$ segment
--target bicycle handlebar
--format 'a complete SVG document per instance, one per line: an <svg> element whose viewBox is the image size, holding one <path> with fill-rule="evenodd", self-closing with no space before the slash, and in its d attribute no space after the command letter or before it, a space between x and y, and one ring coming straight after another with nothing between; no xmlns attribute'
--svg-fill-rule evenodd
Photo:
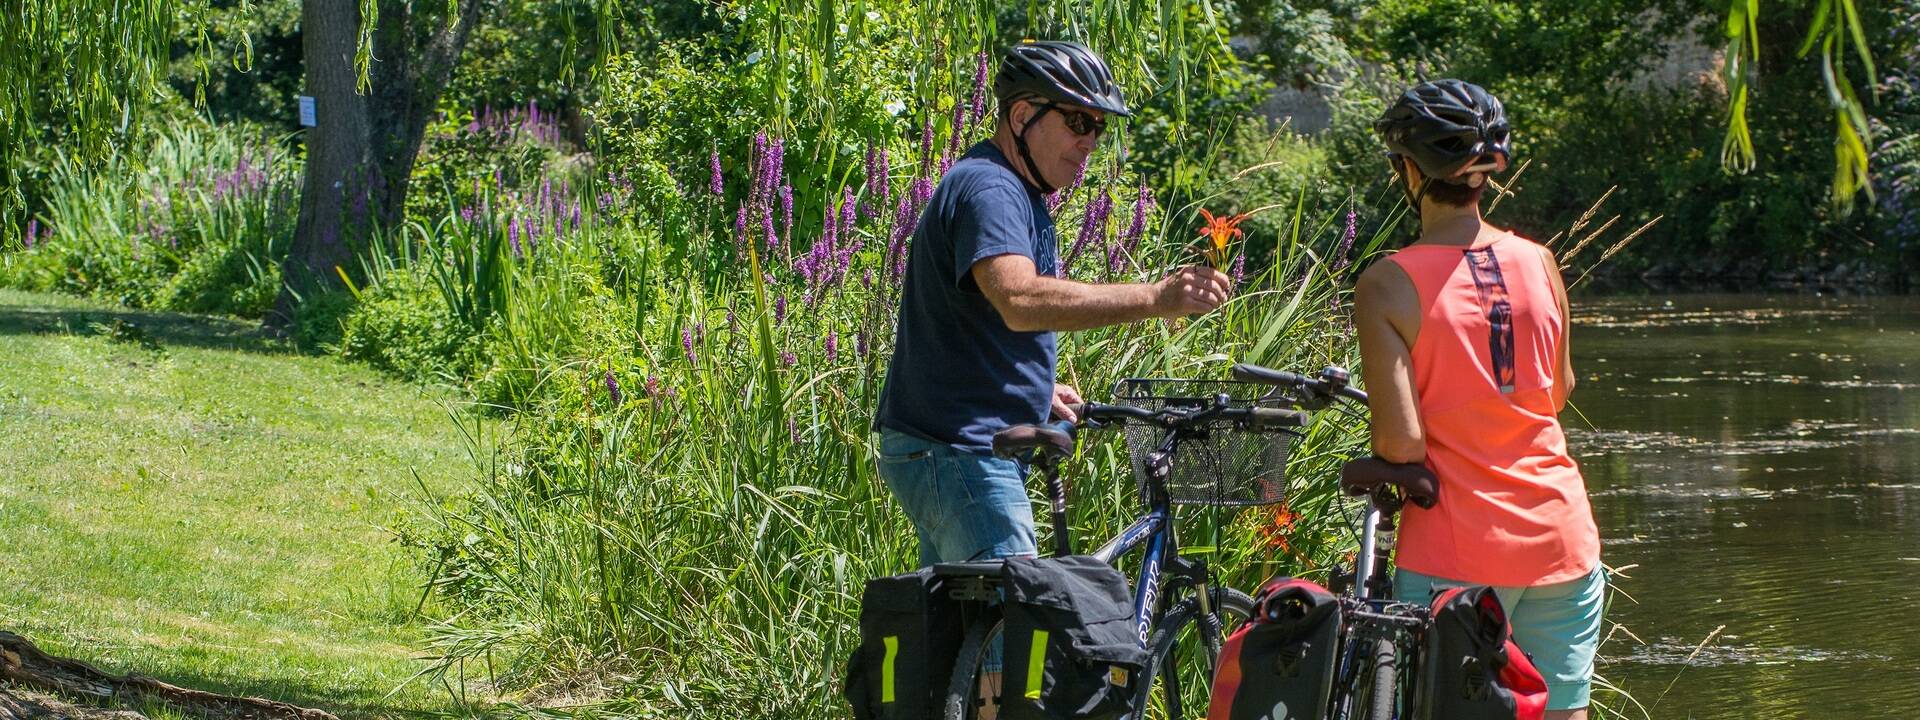
<svg viewBox="0 0 1920 720"><path fill-rule="evenodd" d="M1339 397L1365 403L1369 396L1364 392L1348 385L1349 375L1343 368L1328 366L1312 377L1240 362L1232 367L1232 374L1236 380L1269 385L1300 392L1307 396L1302 400L1323 402Z"/></svg>
<svg viewBox="0 0 1920 720"><path fill-rule="evenodd" d="M1307 413L1283 408L1218 406L1185 411L1171 409L1155 411L1133 406L1086 402L1068 406L1081 422L1139 421L1170 429L1217 419L1244 422L1253 429L1258 430L1306 426L1308 419Z"/></svg>

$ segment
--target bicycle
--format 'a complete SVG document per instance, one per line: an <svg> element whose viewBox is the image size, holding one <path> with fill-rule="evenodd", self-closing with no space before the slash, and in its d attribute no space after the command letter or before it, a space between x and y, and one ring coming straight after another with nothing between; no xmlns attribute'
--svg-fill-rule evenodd
<svg viewBox="0 0 1920 720"><path fill-rule="evenodd" d="M1429 620L1427 606L1392 600L1392 578L1384 570L1393 556L1398 512L1408 500L1430 508L1434 499L1433 487L1409 487L1384 482L1370 489L1353 570L1334 569L1328 589L1340 599L1343 623L1332 699L1326 715L1333 720L1392 720L1398 711L1403 678L1413 676L1403 659L1416 657L1421 635ZM1367 393L1350 386L1348 372L1332 366L1311 377L1242 363L1233 367L1233 377L1242 381L1269 385L1290 393L1304 410L1323 410L1341 401L1366 405Z"/></svg>
<svg viewBox="0 0 1920 720"><path fill-rule="evenodd" d="M1135 688L1130 714L1134 719L1205 717L1215 663L1227 633L1250 616L1253 602L1244 592L1216 585L1205 559L1181 556L1174 504L1249 505L1279 502L1284 498L1286 453L1291 439L1308 420L1307 414L1290 406L1292 399L1266 389L1250 399L1233 397L1261 387L1256 384L1132 378L1116 383L1114 396L1134 404L1084 404L1075 409L1085 427L1125 426L1129 434L1138 491L1147 511L1091 554L1111 566L1137 549L1144 551L1132 595L1136 638L1148 652L1146 668ZM1001 560L936 564L954 598L963 601L964 635L947 691L944 716L950 720L975 720L996 714L987 706L1000 698L999 674L988 672L988 655L1000 632ZM1053 556L1072 554L1059 462L1074 451L1076 425L1062 422L1045 426L1021 425L995 435L995 452L1004 456L1024 455L1045 477L1053 525Z"/></svg>

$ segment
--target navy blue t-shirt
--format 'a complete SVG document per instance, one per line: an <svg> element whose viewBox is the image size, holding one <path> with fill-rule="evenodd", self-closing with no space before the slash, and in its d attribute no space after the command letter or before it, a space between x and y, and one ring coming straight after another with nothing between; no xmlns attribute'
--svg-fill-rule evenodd
<svg viewBox="0 0 1920 720"><path fill-rule="evenodd" d="M1056 228L1042 198L1017 175L1005 155L989 142L981 142L951 167L934 193L914 233L904 282L894 350L876 417L876 425L974 452L990 452L992 434L1013 424L1045 422L1049 414L1056 366L1056 343L1054 333L1012 331L971 277L974 263L996 255L1017 254L1031 258L1040 274L1056 273Z"/></svg>

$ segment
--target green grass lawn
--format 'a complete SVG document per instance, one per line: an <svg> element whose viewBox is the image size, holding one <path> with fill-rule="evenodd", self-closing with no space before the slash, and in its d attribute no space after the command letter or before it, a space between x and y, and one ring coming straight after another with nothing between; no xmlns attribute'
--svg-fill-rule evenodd
<svg viewBox="0 0 1920 720"><path fill-rule="evenodd" d="M301 355L258 337L251 322L119 309L71 298L0 290L0 628L24 634L50 653L84 659L112 672L137 672L196 689L266 697L358 717L449 709L446 692L415 682L388 696L419 669L410 617L418 599L417 577L389 532L421 495L415 477L437 493L452 487L473 467L444 401L431 393L328 358Z"/></svg>

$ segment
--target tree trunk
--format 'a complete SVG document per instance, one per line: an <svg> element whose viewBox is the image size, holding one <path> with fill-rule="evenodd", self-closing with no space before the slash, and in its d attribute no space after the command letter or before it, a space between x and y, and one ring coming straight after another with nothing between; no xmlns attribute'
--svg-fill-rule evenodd
<svg viewBox="0 0 1920 720"><path fill-rule="evenodd" d="M316 98L316 127L306 130L308 157L299 215L290 250L282 265L283 286L265 326L280 334L292 328L301 299L339 287L341 275L357 275L353 256L379 228L398 228L403 221L409 179L429 121L487 0L462 0L451 25L445 17L417 17L409 0L378 0L367 94L361 94L354 60L361 21L358 0L304 0L302 16L303 47L307 64L307 92Z"/></svg>

